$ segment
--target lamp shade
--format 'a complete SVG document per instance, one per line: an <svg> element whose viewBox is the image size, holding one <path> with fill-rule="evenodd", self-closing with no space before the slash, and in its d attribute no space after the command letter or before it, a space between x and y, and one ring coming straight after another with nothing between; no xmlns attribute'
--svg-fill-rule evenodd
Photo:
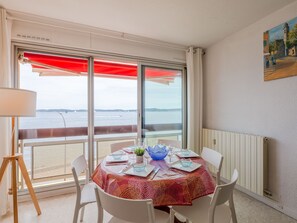
<svg viewBox="0 0 297 223"><path fill-rule="evenodd" d="M36 114L36 92L26 90L11 88L0 88L0 116L5 117L18 117L35 116Z"/></svg>

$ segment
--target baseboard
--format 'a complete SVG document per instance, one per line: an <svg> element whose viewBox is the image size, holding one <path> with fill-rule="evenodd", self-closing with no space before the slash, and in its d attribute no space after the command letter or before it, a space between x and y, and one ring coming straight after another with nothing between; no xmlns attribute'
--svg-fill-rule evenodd
<svg viewBox="0 0 297 223"><path fill-rule="evenodd" d="M60 186L53 186L45 188L35 188L34 190L36 195L38 199L41 199L56 196L68 194L77 192L75 187L72 182L72 184L69 184L62 187ZM31 197L28 191L26 190L23 191L18 193L18 201L21 202L30 201L31 199Z"/></svg>
<svg viewBox="0 0 297 223"><path fill-rule="evenodd" d="M293 210L287 207L283 207L283 211L285 211L283 213L295 219L296 221L297 219L297 214L296 210Z"/></svg>
<svg viewBox="0 0 297 223"><path fill-rule="evenodd" d="M257 200L267 205L284 214L288 216L297 220L297 211L295 210L293 210L283 205L277 201L270 199L272 198L261 196L250 191L238 185L236 185L235 188L239 191L240 191ZM224 179L220 179L224 182L229 182L229 181L223 178Z"/></svg>

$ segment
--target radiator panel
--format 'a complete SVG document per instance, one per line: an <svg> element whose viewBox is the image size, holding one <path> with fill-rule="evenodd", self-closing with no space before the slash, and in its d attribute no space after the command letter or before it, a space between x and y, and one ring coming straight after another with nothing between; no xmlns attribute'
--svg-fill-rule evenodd
<svg viewBox="0 0 297 223"><path fill-rule="evenodd" d="M208 129L203 129L203 146L213 149L221 153L224 157L224 159L221 173L221 177L226 179L230 179L232 173L235 168L239 171L239 178L237 184L244 188L262 196L264 195L264 189L266 189L267 175L267 138L265 137L239 133L223 131ZM211 171L215 170L211 167L209 167Z"/></svg>

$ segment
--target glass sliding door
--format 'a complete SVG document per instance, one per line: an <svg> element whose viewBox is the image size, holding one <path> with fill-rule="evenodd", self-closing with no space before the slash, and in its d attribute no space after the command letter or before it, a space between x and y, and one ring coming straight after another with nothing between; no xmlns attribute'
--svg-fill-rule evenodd
<svg viewBox="0 0 297 223"><path fill-rule="evenodd" d="M185 80L183 67L162 67L141 65L137 62L119 58L107 59L102 57L76 56L54 53L38 52L23 49L17 54L18 64L17 87L37 92L37 110L36 117L20 118L18 124L19 151L23 153L27 168L34 187L59 184L57 188L66 183L72 184L71 163L75 158L82 154L89 159L90 171L107 155L111 152L111 144L126 141L131 141L135 144L139 142L138 138L142 138L146 144L152 145L157 143L159 139L174 139L184 143L185 133ZM25 185L20 177L20 189L24 189Z"/></svg>
<svg viewBox="0 0 297 223"><path fill-rule="evenodd" d="M110 145L114 143L125 141L135 141L137 133L137 63L130 63L114 60L105 60L96 58L94 61L94 132L95 150L94 152L97 156L97 164L103 158L111 152Z"/></svg>
<svg viewBox="0 0 297 223"><path fill-rule="evenodd" d="M158 143L158 139L174 139L183 142L184 116L184 83L183 70L179 69L162 68L150 66L142 66L142 137L147 145L153 145Z"/></svg>
<svg viewBox="0 0 297 223"><path fill-rule="evenodd" d="M72 181L71 162L77 157L84 153L87 158L88 116L88 79L87 74L88 60L84 58L79 58L68 56L24 51L19 54L19 87L37 92L37 110L36 117L24 118L20 118L19 123L19 138L21 146L20 149L24 156L25 162L34 186L42 185L41 186Z"/></svg>

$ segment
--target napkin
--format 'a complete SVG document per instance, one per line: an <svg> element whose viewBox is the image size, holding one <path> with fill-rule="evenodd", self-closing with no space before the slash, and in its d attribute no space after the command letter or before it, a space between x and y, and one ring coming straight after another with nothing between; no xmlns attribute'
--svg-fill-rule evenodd
<svg viewBox="0 0 297 223"><path fill-rule="evenodd" d="M128 161L124 161L126 162L107 162L106 161L105 166L109 166L122 165L127 165L128 163Z"/></svg>

